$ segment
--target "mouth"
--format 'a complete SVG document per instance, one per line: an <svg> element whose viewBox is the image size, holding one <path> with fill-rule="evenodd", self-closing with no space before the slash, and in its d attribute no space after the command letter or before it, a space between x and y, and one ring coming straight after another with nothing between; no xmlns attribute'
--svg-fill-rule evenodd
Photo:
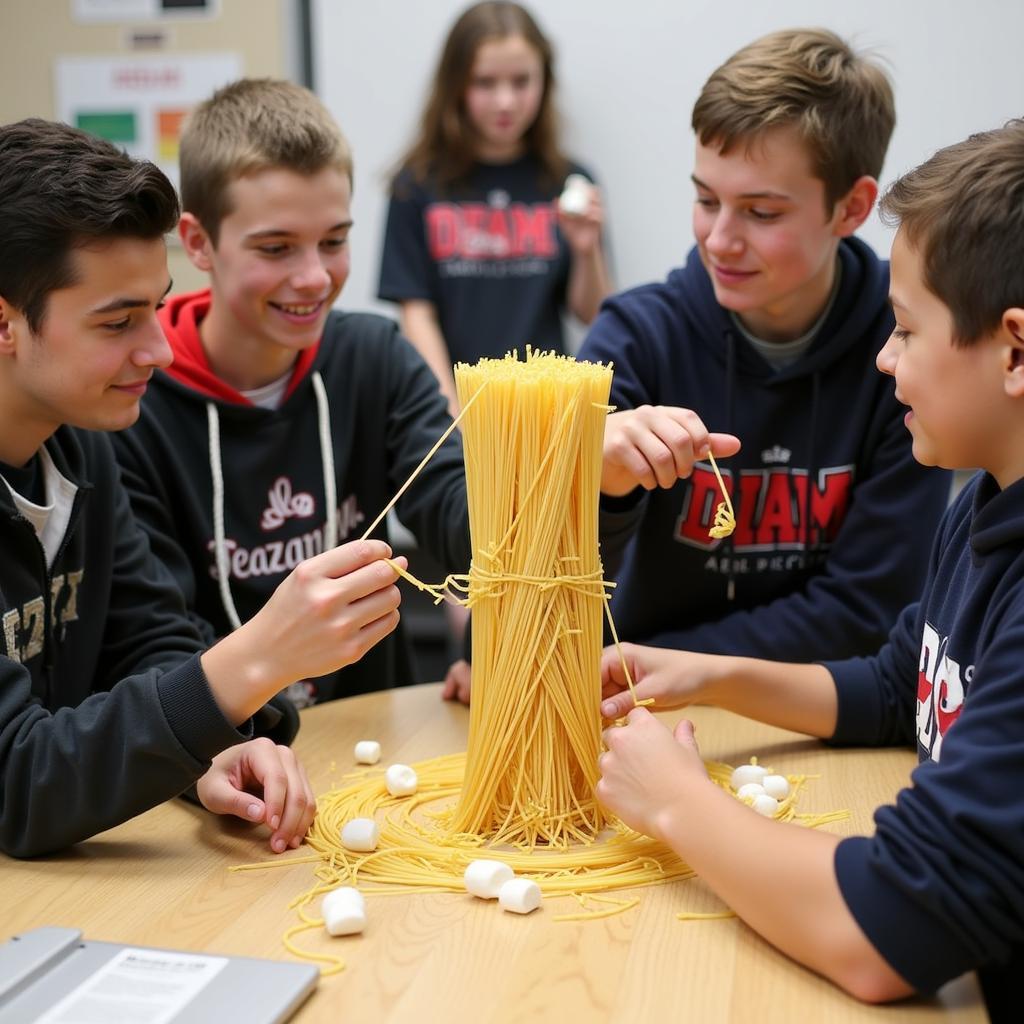
<svg viewBox="0 0 1024 1024"><path fill-rule="evenodd" d="M299 323L307 323L316 320L324 307L326 301L322 299L311 303L287 303L273 302L267 303L273 308L281 313L291 321Z"/></svg>
<svg viewBox="0 0 1024 1024"><path fill-rule="evenodd" d="M734 268L726 267L712 263L711 266L713 276L722 283L731 284L740 283L750 279L756 275L756 271L745 271Z"/></svg>
<svg viewBox="0 0 1024 1024"><path fill-rule="evenodd" d="M128 394L136 396L140 396L144 394L147 388L150 378L148 377L138 381L118 384L110 386L115 390Z"/></svg>

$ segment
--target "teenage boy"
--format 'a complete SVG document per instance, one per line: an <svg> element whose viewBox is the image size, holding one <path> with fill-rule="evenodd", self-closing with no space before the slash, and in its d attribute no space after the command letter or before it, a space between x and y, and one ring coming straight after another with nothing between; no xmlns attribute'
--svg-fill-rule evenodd
<svg viewBox="0 0 1024 1024"><path fill-rule="evenodd" d="M226 635L259 611L294 565L311 555L362 534L451 422L433 374L391 321L377 316L330 311L350 272L352 159L346 142L328 111L310 91L282 80L242 80L221 89L192 113L181 136L180 160L183 210L178 233L193 265L210 275L210 288L172 297L159 315L175 361L155 374L137 424L114 440L134 508L156 552L171 570L206 638ZM471 561L461 443L454 434L431 459L397 507L402 520L446 571L464 571ZM305 681L290 692L300 705L413 681L406 647L397 634L339 673ZM374 535L386 538L386 523Z"/></svg>
<svg viewBox="0 0 1024 1024"><path fill-rule="evenodd" d="M949 477L916 467L901 422L903 411L873 369L873 360L891 329L887 269L854 234L870 213L895 115L891 88L883 72L826 30L793 30L768 35L739 51L710 76L692 110L696 137L694 231L697 243L686 264L663 283L641 287L608 300L582 346L580 357L615 364L606 440L602 493L602 552L606 574L619 576L612 606L620 637L659 646L790 659L853 655L878 649L899 609L919 591L934 530L947 501ZM714 541L707 534L721 496L709 463L692 464L692 436L706 423L740 437L744 450L721 468L737 515L734 534Z"/></svg>
<svg viewBox="0 0 1024 1024"><path fill-rule="evenodd" d="M180 212L174 189L156 166L132 160L109 144L67 126L33 119L0 128L0 544L0 850L19 857L49 852L98 833L196 785L198 798L207 808L268 825L275 852L299 845L316 807L307 779L290 750L253 736L252 716L276 693L300 677L322 673L356 659L397 626L399 598L385 543L353 543L302 563L251 623L208 651L189 622L180 595L133 520L106 432L133 424L150 377L172 357L155 315L169 287L164 238Z"/></svg>
<svg viewBox="0 0 1024 1024"><path fill-rule="evenodd" d="M646 709L629 710L627 726L608 729L597 794L630 825L669 843L750 925L790 955L864 999L879 1001L934 989L966 970L978 968L993 1021L1020 1020L1018 982L1024 962L1024 694L1020 665L1024 641L1024 220L1024 119L943 150L895 183L882 203L883 214L901 225L893 245L891 299L897 325L876 361L893 378L916 460L926 466L983 469L958 498L940 526L922 598L904 611L884 648L874 657L806 665L628 647L639 698L655 697L658 709L708 702L763 721L846 744L917 744L921 763L895 804L877 812L875 836L842 839L761 818L707 781L688 721L671 736ZM616 718L632 706L614 650L603 659L604 715Z"/></svg>

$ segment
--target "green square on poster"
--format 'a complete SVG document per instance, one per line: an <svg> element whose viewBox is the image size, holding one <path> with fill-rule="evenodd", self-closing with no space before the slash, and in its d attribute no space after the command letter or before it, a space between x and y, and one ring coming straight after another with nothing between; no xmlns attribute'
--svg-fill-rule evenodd
<svg viewBox="0 0 1024 1024"><path fill-rule="evenodd" d="M120 143L133 143L137 140L135 112L130 111L108 111L104 112L77 112L76 117L76 127L111 142Z"/></svg>

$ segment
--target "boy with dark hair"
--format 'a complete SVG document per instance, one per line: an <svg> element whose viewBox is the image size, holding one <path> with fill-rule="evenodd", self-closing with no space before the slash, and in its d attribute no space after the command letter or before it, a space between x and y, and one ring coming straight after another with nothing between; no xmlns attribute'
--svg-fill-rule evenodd
<svg viewBox="0 0 1024 1024"><path fill-rule="evenodd" d="M876 362L892 378L917 461L927 466L983 469L949 509L939 530L922 598L905 609L884 647L874 657L805 665L627 647L640 699L654 697L658 709L705 703L843 744L898 744L916 741L921 763L895 805L877 811L875 836L842 839L763 819L707 781L689 722L680 723L673 738L646 709L629 710L627 727L608 729L597 794L632 826L667 841L747 922L780 948L863 999L881 1001L936 988L964 971L978 969L993 1022L1017 1020L1021 1014L1015 988L1024 960L1024 695L1020 665L1024 641L1024 199L1024 119L940 151L894 184L882 202L882 213L901 226L893 243L891 300L897 324ZM616 652L608 651L603 661L604 715L615 718L632 707Z"/></svg>
<svg viewBox="0 0 1024 1024"><path fill-rule="evenodd" d="M164 235L178 221L178 203L172 186L153 164L134 161L108 143L67 126L33 119L0 128L0 538L0 849L19 857L49 852L107 829L193 786L205 807L268 825L275 852L300 845L316 807L305 773L289 749L253 736L252 716L277 692L299 678L354 661L397 625L399 597L387 545L377 542L351 544L307 561L291 575L253 623L205 652L167 572L153 557L132 516L107 435L134 423L149 378L172 357L155 315L169 287Z"/></svg>
<svg viewBox="0 0 1024 1024"><path fill-rule="evenodd" d="M619 410L608 418L602 491L602 550L606 574L619 576L613 607L620 636L658 646L789 659L852 655L877 649L896 614L920 587L933 532L946 503L949 478L915 467L900 421L903 412L871 366L891 327L887 269L854 234L870 213L894 118L892 91L884 73L827 30L790 30L763 37L738 52L711 75L694 107L692 122L697 136L693 227L698 246L665 283L640 287L608 300L582 346L580 357L615 364L611 401ZM736 512L736 530L727 540L707 536L720 496L710 464L694 461L694 438L706 422L741 438L744 449L722 469Z"/></svg>
<svg viewBox="0 0 1024 1024"><path fill-rule="evenodd" d="M171 298L159 315L175 361L156 373L137 424L114 442L136 513L184 593L187 605L208 639L227 634L257 613L296 563L364 531L450 423L436 379L389 319L330 310L348 277L352 161L348 145L330 114L310 91L286 81L241 80L223 88L196 109L183 130L180 156L183 209L178 232L192 264L210 275L210 288ZM396 508L402 520L446 571L464 571L471 558L461 445L456 434L441 447ZM302 681L289 693L299 705L413 681L408 653L397 635L340 673ZM386 537L386 523L374 535Z"/></svg>

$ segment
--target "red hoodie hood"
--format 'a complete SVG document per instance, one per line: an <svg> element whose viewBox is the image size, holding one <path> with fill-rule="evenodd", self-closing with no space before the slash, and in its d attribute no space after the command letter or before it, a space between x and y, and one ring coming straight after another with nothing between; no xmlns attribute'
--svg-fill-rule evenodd
<svg viewBox="0 0 1024 1024"><path fill-rule="evenodd" d="M164 372L180 383L205 396L236 404L247 405L251 404L245 396L217 376L210 366L199 336L199 326L209 309L211 302L210 288L169 297L158 313L159 320L173 352L173 363ZM285 395L286 400L308 373L315 359L319 347L318 343L299 353Z"/></svg>

